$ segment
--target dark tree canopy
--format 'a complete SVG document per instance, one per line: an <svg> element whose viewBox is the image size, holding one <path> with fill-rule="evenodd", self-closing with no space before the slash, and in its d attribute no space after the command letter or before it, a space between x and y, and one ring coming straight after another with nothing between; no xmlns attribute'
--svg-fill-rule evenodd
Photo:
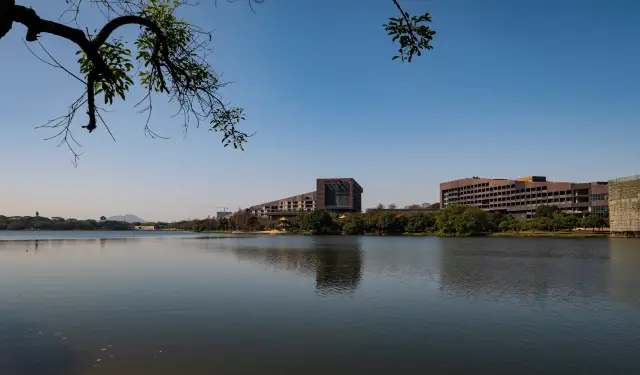
<svg viewBox="0 0 640 375"><path fill-rule="evenodd" d="M54 129L54 134L50 139L57 138L73 152L75 165L78 157L76 150L79 145L74 138L71 127L79 111L86 112L83 128L91 132L102 124L113 137L101 113L116 100L125 100L129 89L136 84L145 89L146 95L134 104L148 114L144 131L153 138L160 136L148 127L152 109L152 97L156 94L165 94L178 108L177 112L183 119L183 126L207 124L211 130L221 133L223 145L241 149L250 135L238 129L239 122L244 119L244 108L228 105L217 92L226 84L221 81L206 58L211 40L211 33L178 17L175 12L181 7L199 5L193 0L65 0L68 7L59 20L47 20L40 17L38 10L19 4L22 0L0 0L0 40L17 24L27 27L25 42L36 42L41 34L52 34L77 44L79 69L65 68L43 47L47 59L39 58L50 65L63 70L86 87L70 106L65 114L48 122L42 126ZM399 17L391 17L384 29L400 47L394 59L411 62L413 57L432 48L430 44L435 33L428 25L431 21L430 15L410 16L401 6L398 0L390 0L399 12ZM93 34L78 23L78 13L100 11L105 19L104 25ZM133 42L112 36L116 30L131 25L139 27L139 33ZM262 4L266 0L246 0L252 9L255 4ZM127 47L128 41L135 45L133 51ZM73 74L74 69L81 74Z"/></svg>

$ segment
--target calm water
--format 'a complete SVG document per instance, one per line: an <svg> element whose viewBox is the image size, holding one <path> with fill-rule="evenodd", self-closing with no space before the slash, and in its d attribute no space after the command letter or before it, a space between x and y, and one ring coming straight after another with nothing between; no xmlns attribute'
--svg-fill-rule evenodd
<svg viewBox="0 0 640 375"><path fill-rule="evenodd" d="M596 239L480 239L313 237L198 238L192 235L136 238L69 239L43 240L43 234L35 234L39 240L0 241L0 375L71 375L100 374L138 375L291 374L640 374L640 241Z"/></svg>

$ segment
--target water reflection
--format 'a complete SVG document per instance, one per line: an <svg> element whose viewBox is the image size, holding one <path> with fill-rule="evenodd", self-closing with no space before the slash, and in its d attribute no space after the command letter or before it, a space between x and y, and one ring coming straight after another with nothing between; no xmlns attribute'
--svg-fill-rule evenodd
<svg viewBox="0 0 640 375"><path fill-rule="evenodd" d="M613 297L620 302L629 303L636 305L640 305L640 288L638 288L638 275L640 272L640 240L619 238L612 238L610 241L611 251L610 272L611 292Z"/></svg>
<svg viewBox="0 0 640 375"><path fill-rule="evenodd" d="M82 246L99 244L102 249L106 248L108 243L114 245L114 244L129 245L144 240L152 240L154 239L130 238L80 238L76 239L46 239L24 240L0 240L0 249L4 249L14 251L32 251L37 252L38 250L53 249L72 248Z"/></svg>
<svg viewBox="0 0 640 375"><path fill-rule="evenodd" d="M72 241L15 241L10 244L0 242L0 375L91 375L108 374L131 375L292 374L365 373L370 374L413 373L419 368L439 374L640 374L638 362L640 259L640 242L631 240L509 239L453 239L390 237L316 237L276 236L215 239L144 239Z"/></svg>
<svg viewBox="0 0 640 375"><path fill-rule="evenodd" d="M507 298L514 297L524 301L545 300L562 300L570 298L581 298L593 302L608 295L609 283L609 266L610 242L606 239L551 239L539 238L522 241L514 241L510 239L443 239L441 243L442 259L441 288L444 294L452 296L472 296L476 298Z"/></svg>
<svg viewBox="0 0 640 375"><path fill-rule="evenodd" d="M231 249L238 259L245 260L262 264L279 269L295 272L306 277L315 277L316 283L316 291L320 294L346 294L351 293L357 289L362 278L363 262L361 239L356 237L313 237L310 244L299 247L283 241L280 247L273 243L268 247L262 247L248 244L241 247L235 246Z"/></svg>
<svg viewBox="0 0 640 375"><path fill-rule="evenodd" d="M362 251L360 239L353 237L343 237L335 238L315 237L313 242L317 258L316 267L316 290L320 293L324 294L337 293L350 293L357 289L362 277L363 261Z"/></svg>

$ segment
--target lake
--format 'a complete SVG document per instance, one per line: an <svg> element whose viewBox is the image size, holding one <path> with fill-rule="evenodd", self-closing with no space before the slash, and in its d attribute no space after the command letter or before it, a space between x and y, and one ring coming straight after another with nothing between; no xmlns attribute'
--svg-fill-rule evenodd
<svg viewBox="0 0 640 375"><path fill-rule="evenodd" d="M101 374L137 375L290 374L640 374L640 240L624 239L368 237L214 236L210 238L184 233L0 232L0 273L0 375L78 375Z"/></svg>

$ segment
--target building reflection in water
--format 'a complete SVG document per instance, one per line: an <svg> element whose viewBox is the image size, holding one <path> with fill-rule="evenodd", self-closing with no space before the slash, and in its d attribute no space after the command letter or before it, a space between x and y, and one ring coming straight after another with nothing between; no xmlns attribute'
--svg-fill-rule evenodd
<svg viewBox="0 0 640 375"><path fill-rule="evenodd" d="M358 287L362 277L363 267L363 261L361 239L354 237L317 236L310 241L301 242L298 247L295 241L283 241L279 247L277 241L272 241L268 247L248 246L234 247L233 252L239 259L267 265L274 268L294 272L309 278L315 278L316 284L316 291L320 294L348 294L354 292Z"/></svg>
<svg viewBox="0 0 640 375"><path fill-rule="evenodd" d="M621 302L638 306L640 303L640 288L637 287L640 283L640 239L612 238L610 240L611 251L610 272L611 291L613 298Z"/></svg>
<svg viewBox="0 0 640 375"><path fill-rule="evenodd" d="M606 239L548 239L542 238L522 239L516 242L511 239L456 239L442 239L442 258L441 287L442 293L456 297L464 296L483 299L507 298L528 301L560 300L570 298L601 298L609 295L609 271L610 244Z"/></svg>
<svg viewBox="0 0 640 375"><path fill-rule="evenodd" d="M313 237L314 249L317 257L316 266L316 289L320 294L343 293L350 293L356 290L362 278L363 260L361 244L360 239L353 237L348 236L344 237Z"/></svg>

